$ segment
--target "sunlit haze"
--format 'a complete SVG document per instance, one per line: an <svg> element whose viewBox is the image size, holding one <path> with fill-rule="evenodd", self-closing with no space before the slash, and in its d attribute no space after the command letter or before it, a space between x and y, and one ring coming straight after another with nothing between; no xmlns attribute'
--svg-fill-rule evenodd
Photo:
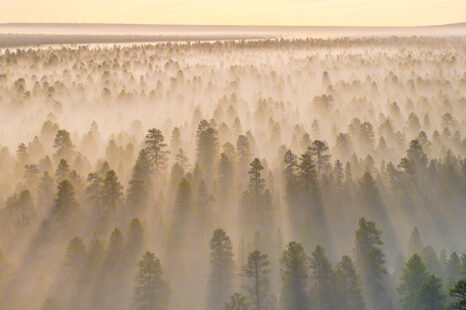
<svg viewBox="0 0 466 310"><path fill-rule="evenodd" d="M466 2L461 0L298 0L192 0L45 0L0 0L0 23L13 22L42 23L108 23L153 24L252 25L311 25L362 26L398 26L433 25L463 22L466 15Z"/></svg>

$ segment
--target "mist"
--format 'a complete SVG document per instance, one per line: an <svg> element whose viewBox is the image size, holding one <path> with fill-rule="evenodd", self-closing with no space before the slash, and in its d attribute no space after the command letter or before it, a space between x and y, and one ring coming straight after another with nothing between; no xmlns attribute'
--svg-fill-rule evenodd
<svg viewBox="0 0 466 310"><path fill-rule="evenodd" d="M276 33L264 38L219 36L186 38L184 42L135 43L129 37L124 44L99 44L99 39L89 41L44 43L52 46L0 49L0 308L34 310L71 309L252 309L256 310L289 309L422 309L428 297L438 293L438 310L456 301L448 294L458 280L466 277L466 41L464 36L401 36L383 35L312 38L299 34L277 37ZM423 267L422 280L408 290L404 284L413 265Z"/></svg>

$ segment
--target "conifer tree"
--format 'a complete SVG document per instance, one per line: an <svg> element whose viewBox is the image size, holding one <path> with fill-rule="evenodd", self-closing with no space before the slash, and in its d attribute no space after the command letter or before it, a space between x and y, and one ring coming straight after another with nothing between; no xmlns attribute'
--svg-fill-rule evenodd
<svg viewBox="0 0 466 310"><path fill-rule="evenodd" d="M242 276L244 279L244 283L243 287L246 293L247 298L253 309L260 310L266 309L270 286L269 274L271 270L269 268L270 263L266 254L261 254L261 252L256 250L252 252L248 255L247 263L242 268Z"/></svg>
<svg viewBox="0 0 466 310"><path fill-rule="evenodd" d="M60 159L64 159L69 160L71 155L72 155L72 150L74 147L71 140L69 132L65 130L58 130L55 137L54 144L55 145L53 145L56 150L54 156L57 160Z"/></svg>
<svg viewBox="0 0 466 310"><path fill-rule="evenodd" d="M447 276L448 286L451 287L460 279L461 275L461 262L459 257L457 253L456 252L452 252L449 256L446 264L446 268Z"/></svg>
<svg viewBox="0 0 466 310"><path fill-rule="evenodd" d="M27 163L28 161L28 152L27 147L24 143L20 143L17 149L16 154L17 157L19 161L23 163Z"/></svg>
<svg viewBox="0 0 466 310"><path fill-rule="evenodd" d="M286 198L288 203L292 204L295 199L298 187L298 182L296 173L298 168L298 160L296 155L289 149L285 154L283 159L284 167L283 174L284 172L286 191Z"/></svg>
<svg viewBox="0 0 466 310"><path fill-rule="evenodd" d="M120 183L116 174L113 170L109 170L106 174L102 182L101 196L102 198L102 204L109 212L113 213L121 200L123 196L123 187Z"/></svg>
<svg viewBox="0 0 466 310"><path fill-rule="evenodd" d="M68 274L72 279L78 277L83 270L86 262L86 250L85 246L82 241L79 237L74 237L69 243L66 252L65 260L64 265Z"/></svg>
<svg viewBox="0 0 466 310"><path fill-rule="evenodd" d="M198 126L197 135L197 160L200 166L205 173L205 175L210 175L212 171L213 167L216 167L216 162L218 151L219 144L217 135L217 131L213 125L205 120L202 120Z"/></svg>
<svg viewBox="0 0 466 310"><path fill-rule="evenodd" d="M330 165L329 161L331 156L328 153L328 146L322 141L318 140L314 140L310 149L312 155L316 164L317 172L318 176L322 173L327 172L329 169Z"/></svg>
<svg viewBox="0 0 466 310"><path fill-rule="evenodd" d="M288 244L280 260L281 267L280 269L282 282L281 295L281 309L286 310L307 310L309 306L309 303L307 291L307 286L309 274L308 271L308 259L301 244L293 241Z"/></svg>
<svg viewBox="0 0 466 310"><path fill-rule="evenodd" d="M367 297L368 305L369 309L384 309L384 295L385 291L384 282L384 276L387 272L384 266L385 264L385 256L381 248L383 244L381 237L382 232L377 229L374 222L361 218L359 221L359 227L356 233L355 257L358 270L362 280Z"/></svg>
<svg viewBox="0 0 466 310"><path fill-rule="evenodd" d="M105 267L110 275L117 271L121 264L123 258L124 252L124 244L123 235L119 229L115 228L111 234L106 258Z"/></svg>
<svg viewBox="0 0 466 310"><path fill-rule="evenodd" d="M96 173L92 172L88 174L87 181L88 185L85 190L87 198L87 202L92 209L97 210L95 211L100 210L101 206L102 198L101 192L102 194L102 180L100 176Z"/></svg>
<svg viewBox="0 0 466 310"><path fill-rule="evenodd" d="M337 190L341 191L343 189L344 183L344 175L343 166L340 160L336 160L335 163L333 172L333 176Z"/></svg>
<svg viewBox="0 0 466 310"><path fill-rule="evenodd" d="M60 182L70 177L70 168L66 160L61 158L57 167L55 175L57 182Z"/></svg>
<svg viewBox="0 0 466 310"><path fill-rule="evenodd" d="M226 197L230 198L232 194L232 189L234 182L234 168L232 159L224 152L222 152L220 157L218 174L219 180L219 184L222 197Z"/></svg>
<svg viewBox="0 0 466 310"><path fill-rule="evenodd" d="M168 282L163 277L163 272L160 261L153 253L147 251L138 264L138 272L136 276L135 299L139 310L162 310L167 309L169 295L170 293Z"/></svg>
<svg viewBox="0 0 466 310"><path fill-rule="evenodd" d="M56 217L60 221L65 220L69 218L74 215L76 215L78 211L79 205L75 197L75 193L72 184L65 180L58 184L58 191L55 200L54 206L52 210L52 215Z"/></svg>
<svg viewBox="0 0 466 310"><path fill-rule="evenodd" d="M151 180L150 175L152 170L152 166L150 162L148 152L144 149L142 149L139 154L135 165L133 169L132 176L128 186L127 199L127 204L131 210L137 213L141 211L145 207L149 196L150 182Z"/></svg>
<svg viewBox="0 0 466 310"><path fill-rule="evenodd" d="M459 280L451 289L449 293L449 294L453 299L454 297L454 301L450 306L451 309L460 310L466 310L466 277L465 279Z"/></svg>
<svg viewBox="0 0 466 310"><path fill-rule="evenodd" d="M338 264L336 268L336 290L337 294L336 305L336 309L341 310L365 310L365 305L361 290L359 277L357 274L352 261L349 256L343 256L341 261Z"/></svg>
<svg viewBox="0 0 466 310"><path fill-rule="evenodd" d="M329 310L334 308L335 279L334 271L330 262L326 256L322 247L317 246L310 259L311 277L311 295L312 303L317 306L317 309L324 310Z"/></svg>
<svg viewBox="0 0 466 310"><path fill-rule="evenodd" d="M406 265L403 271L401 278L401 283L399 287L398 286L398 291L401 297L400 301L404 309L409 310L413 310L420 309L420 302L418 297L418 293L421 287L428 278L428 274L425 265L418 254L414 254L409 260Z"/></svg>
<svg viewBox="0 0 466 310"><path fill-rule="evenodd" d="M191 184L186 178L182 178L182 179L179 183L177 189L175 201L176 205L176 211L182 213L186 213L186 211L190 209L192 200L192 191Z"/></svg>
<svg viewBox="0 0 466 310"><path fill-rule="evenodd" d="M265 211L271 208L271 196L269 191L265 187L265 181L262 175L262 171L264 168L258 158L256 158L250 163L249 178L249 182L247 190L243 193L242 200L242 204L244 208L244 221L256 226L256 230L258 230L265 225L266 218L265 217Z"/></svg>
<svg viewBox="0 0 466 310"><path fill-rule="evenodd" d="M250 145L247 136L243 135L239 135L237 139L236 147L239 172L240 175L244 175L251 160L252 155L251 154Z"/></svg>
<svg viewBox="0 0 466 310"><path fill-rule="evenodd" d="M445 301L446 297L444 295L442 291L442 286L441 279L434 276L435 275L430 275L422 285L417 293L417 298L419 302L419 309L426 310L441 310L445 309ZM464 310L465 308L461 308Z"/></svg>
<svg viewBox="0 0 466 310"><path fill-rule="evenodd" d="M167 158L169 152L165 149L167 145L164 142L164 137L161 131L154 128L149 130L145 138L145 145L148 156L150 158L152 166L156 175L156 178L158 181L163 174L165 170L166 166Z"/></svg>
<svg viewBox="0 0 466 310"><path fill-rule="evenodd" d="M208 309L213 310L221 308L226 299L232 292L234 265L232 247L230 239L223 229L216 229L210 241L210 269L208 297Z"/></svg>

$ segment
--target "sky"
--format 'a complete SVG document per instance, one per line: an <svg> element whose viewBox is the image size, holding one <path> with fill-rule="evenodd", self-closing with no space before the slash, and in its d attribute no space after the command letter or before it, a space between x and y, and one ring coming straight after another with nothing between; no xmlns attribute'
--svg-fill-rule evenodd
<svg viewBox="0 0 466 310"><path fill-rule="evenodd" d="M24 22L31 23L114 23L137 24L185 24L218 25L298 25L323 26L406 26L446 24L466 21L466 0L233 0L93 0L0 0L0 23Z"/></svg>

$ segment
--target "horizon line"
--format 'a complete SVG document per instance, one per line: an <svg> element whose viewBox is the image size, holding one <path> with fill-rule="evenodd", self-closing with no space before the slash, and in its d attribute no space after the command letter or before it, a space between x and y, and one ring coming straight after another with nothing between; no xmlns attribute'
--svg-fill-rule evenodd
<svg viewBox="0 0 466 310"><path fill-rule="evenodd" d="M58 22L14 22L0 23L0 26L17 26L38 25L45 26L43 25L58 26L147 26L180 27L247 27L270 28L278 27L293 28L307 28L311 27L316 28L418 28L441 27L466 27L466 21L462 22L444 24L426 25L396 26L385 25L383 26L346 25L274 25L270 24L260 25L236 24L154 24L140 23L142 24L134 23L82 23L78 22L74 23Z"/></svg>

